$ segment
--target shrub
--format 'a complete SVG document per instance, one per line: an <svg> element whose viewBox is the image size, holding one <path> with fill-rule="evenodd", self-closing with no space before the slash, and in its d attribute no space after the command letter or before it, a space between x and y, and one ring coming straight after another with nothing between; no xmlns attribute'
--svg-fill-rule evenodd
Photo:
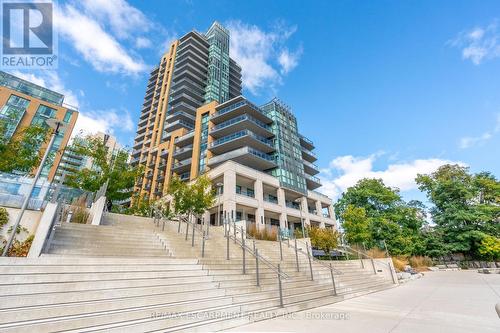
<svg viewBox="0 0 500 333"><path fill-rule="evenodd" d="M26 257L28 253L34 238L34 235L30 235L22 242L21 242L15 239L11 247L8 252L9 252L8 255L12 257Z"/></svg>
<svg viewBox="0 0 500 333"><path fill-rule="evenodd" d="M9 215L6 209L2 207L0 207L0 229L6 224L8 223L9 219Z"/></svg>
<svg viewBox="0 0 500 333"><path fill-rule="evenodd" d="M88 221L90 214L86 209L87 208L80 207L76 207L71 218L71 223L75 223L86 224Z"/></svg>
<svg viewBox="0 0 500 333"><path fill-rule="evenodd" d="M247 235L255 239L259 240L263 240L276 241L278 232L276 227L271 227L270 229L266 228L262 230L258 230L255 223L251 223L247 228Z"/></svg>
<svg viewBox="0 0 500 333"><path fill-rule="evenodd" d="M432 266L433 264L432 260L428 257L424 256L413 256L409 258L409 263L411 267L416 268L426 268Z"/></svg>
<svg viewBox="0 0 500 333"><path fill-rule="evenodd" d="M396 257L392 257L393 264L396 271L402 272L409 263L406 257L402 256L394 256Z"/></svg>
<svg viewBox="0 0 500 333"><path fill-rule="evenodd" d="M373 258L385 258L386 256L386 252L380 249L375 247L375 248L370 249L366 251L367 255Z"/></svg>
<svg viewBox="0 0 500 333"><path fill-rule="evenodd" d="M500 257L500 238L492 237L494 236L486 235L482 240L479 247L478 251L481 256L487 260L498 260Z"/></svg>

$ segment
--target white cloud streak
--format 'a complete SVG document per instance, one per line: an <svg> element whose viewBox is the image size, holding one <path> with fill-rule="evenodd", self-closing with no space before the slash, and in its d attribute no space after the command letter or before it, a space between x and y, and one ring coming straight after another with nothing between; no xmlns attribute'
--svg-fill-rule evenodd
<svg viewBox="0 0 500 333"><path fill-rule="evenodd" d="M481 146L493 138L493 137L500 132L500 112L496 116L496 123L495 127L491 130L485 132L477 136L466 136L461 138L459 142L459 146L461 149L465 149L477 146Z"/></svg>
<svg viewBox="0 0 500 333"><path fill-rule="evenodd" d="M435 158L423 159L417 159L412 161L395 163L389 164L384 170L374 170L373 164L382 154L373 154L367 157L355 157L351 155L339 156L331 161L328 168L322 170L320 175L323 185L319 190L335 199L337 198L348 188L356 184L360 179L367 178L371 178L382 179L386 185L398 188L402 191L407 191L417 189L415 181L417 174L427 174L432 172L441 166L448 163L457 163L463 165L463 163Z"/></svg>
<svg viewBox="0 0 500 333"><path fill-rule="evenodd" d="M129 53L118 41L114 36L106 31L101 23L96 18L108 19L112 30L120 30L119 36L125 37L129 35L130 30L125 28L121 29L128 21L121 12L111 15L109 5L104 7L100 16L94 10L93 12L95 16L87 15L85 11L73 4L66 4L58 7L54 21L61 37L69 42L83 58L93 66L97 71L127 74L137 74L145 71L148 67L140 58ZM137 25L137 22L132 21L130 25L131 28ZM91 1L90 3L96 5L97 1ZM111 0L110 5L116 2ZM131 19L135 20L133 14Z"/></svg>
<svg viewBox="0 0 500 333"><path fill-rule="evenodd" d="M458 34L454 39L450 40L447 44L453 47L459 48L461 50L462 58L471 61L474 65L479 65L484 61L500 57L500 32L498 24L498 20L494 20L492 23L484 27L476 27L470 30L464 31Z"/></svg>
<svg viewBox="0 0 500 333"><path fill-rule="evenodd" d="M259 95L263 90L268 89L275 90L278 85L282 84L283 77L297 66L302 52L302 48L292 51L285 45L296 30L296 26L288 27L282 24L275 26L271 31L265 31L257 26L244 23L241 21L230 21L225 25L230 31L231 37L230 54L238 63L242 68L243 84L253 95Z"/></svg>

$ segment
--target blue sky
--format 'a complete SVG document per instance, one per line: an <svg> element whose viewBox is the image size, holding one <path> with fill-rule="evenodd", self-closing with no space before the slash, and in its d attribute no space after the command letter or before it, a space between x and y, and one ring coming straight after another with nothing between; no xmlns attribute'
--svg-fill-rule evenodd
<svg viewBox="0 0 500 333"><path fill-rule="evenodd" d="M88 0L86 1L59 1L56 15L59 33L59 68L55 71L18 71L14 72L66 94L68 103L78 105L81 115L78 127L85 131L106 130L116 135L122 144L132 145L149 71L155 65L170 41L194 28L204 33L215 19L227 26L232 34L232 54L243 66L245 95L260 105L276 95L288 104L298 118L300 131L316 143L325 193L335 196L364 176L383 178L388 185L400 187L406 199L424 198L416 189L413 179L418 172L429 173L448 161L469 165L472 171L488 170L499 176L500 167L500 1L194 1L160 1Z"/></svg>

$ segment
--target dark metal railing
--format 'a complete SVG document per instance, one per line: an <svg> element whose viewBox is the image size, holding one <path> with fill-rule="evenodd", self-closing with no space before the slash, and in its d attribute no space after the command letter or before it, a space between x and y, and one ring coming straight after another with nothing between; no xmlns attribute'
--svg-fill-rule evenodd
<svg viewBox="0 0 500 333"><path fill-rule="evenodd" d="M231 232L231 221L224 221L224 235L226 239L226 250L227 260L230 260L229 247L230 239L233 239L234 243L239 245L242 250L242 273L246 275L246 254L247 252L255 258L256 262L256 285L260 287L260 281L259 262L263 263L277 275L280 304L280 308L284 306L283 300L282 281L284 279L288 279L289 275L282 271L279 263L277 267L268 260L260 255L253 241L253 249L246 245L246 233L243 227L237 227L233 220L232 225L233 232ZM237 236L237 232L240 232L241 236L241 241Z"/></svg>

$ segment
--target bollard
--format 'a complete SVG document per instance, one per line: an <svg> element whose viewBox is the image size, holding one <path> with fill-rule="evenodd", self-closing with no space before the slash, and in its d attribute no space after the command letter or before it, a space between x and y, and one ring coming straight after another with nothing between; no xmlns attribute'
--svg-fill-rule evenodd
<svg viewBox="0 0 500 333"><path fill-rule="evenodd" d="M259 262L258 257L259 259L258 250L259 249L255 249L256 265L256 285L259 286L260 286L259 273Z"/></svg>
<svg viewBox="0 0 500 333"><path fill-rule="evenodd" d="M299 269L298 253L297 245L297 241L298 240L294 239L295 243L295 252L296 260L297 272L301 271Z"/></svg>
<svg viewBox="0 0 500 333"><path fill-rule="evenodd" d="M306 243L307 254L309 262L311 278L311 281L314 281L312 266L311 257L309 249L309 245Z"/></svg>
<svg viewBox="0 0 500 333"><path fill-rule="evenodd" d="M374 262L373 258L372 257L371 261L374 273L375 274L377 274Z"/></svg>
<svg viewBox="0 0 500 333"><path fill-rule="evenodd" d="M333 295L336 296L337 294L335 282L334 277L332 265L330 262L330 269L332 281L333 287Z"/></svg>
<svg viewBox="0 0 500 333"><path fill-rule="evenodd" d="M203 231L202 247L202 258L204 257L205 253L205 231Z"/></svg>
<svg viewBox="0 0 500 333"><path fill-rule="evenodd" d="M179 217L178 229L178 233L180 233L181 225L181 221Z"/></svg>
<svg viewBox="0 0 500 333"><path fill-rule="evenodd" d="M279 289L280 307L282 307L284 306L283 303L282 284L281 279L281 268L279 263L278 266L278 277Z"/></svg>

